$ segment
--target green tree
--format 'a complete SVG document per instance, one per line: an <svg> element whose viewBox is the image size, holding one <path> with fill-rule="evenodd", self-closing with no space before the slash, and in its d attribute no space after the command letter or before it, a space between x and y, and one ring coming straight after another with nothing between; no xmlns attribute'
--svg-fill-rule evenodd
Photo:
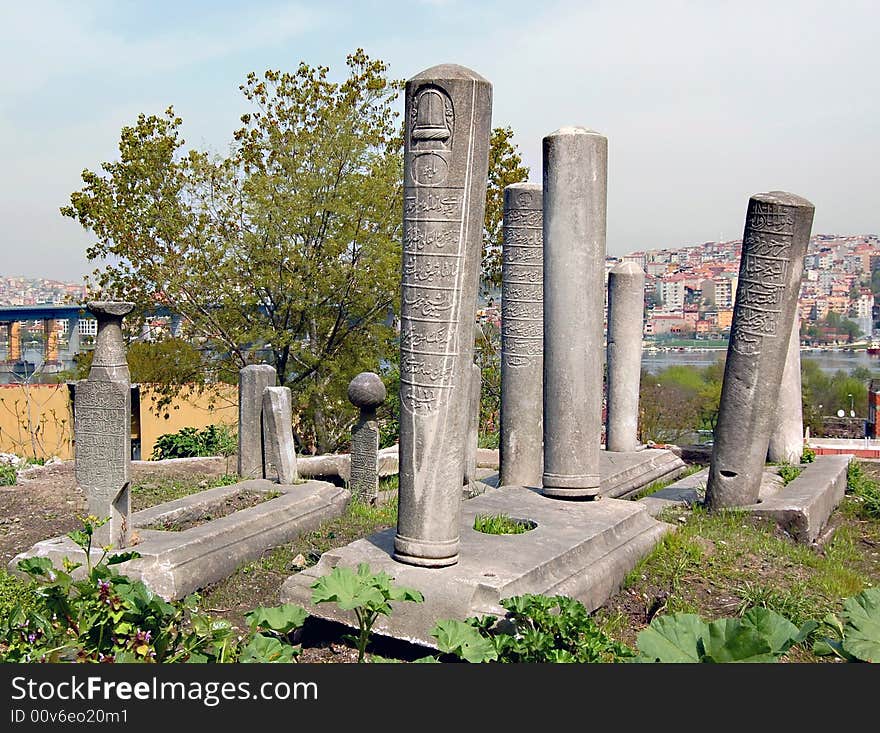
<svg viewBox="0 0 880 733"><path fill-rule="evenodd" d="M183 148L182 121L170 107L163 116L140 115L135 125L122 129L119 160L102 164L102 173L83 171L84 186L61 211L95 234L97 241L86 250L89 260L110 260L95 272L96 285L104 297L121 297L136 302L142 315L161 303L184 317L193 336L205 345L206 366L232 382L239 368L260 358L261 349L278 371L280 383L292 387L300 416L297 438L302 446L320 451L332 450L343 439L353 412L344 396L348 381L362 369L378 370L381 360L393 355L391 317L399 308L401 138L394 105L402 83L386 78L387 65L359 50L347 57L348 77L342 82L329 81L329 68L301 63L294 73L249 74L240 89L254 110L243 116L228 157Z"/></svg>
<svg viewBox="0 0 880 733"><path fill-rule="evenodd" d="M484 225L484 247L482 260L481 279L484 290L488 291L501 286L503 197L504 188L511 184L526 181L529 175L529 168L524 166L516 144L512 140L514 134L511 126L494 128L491 132L489 158L488 181Z"/></svg>

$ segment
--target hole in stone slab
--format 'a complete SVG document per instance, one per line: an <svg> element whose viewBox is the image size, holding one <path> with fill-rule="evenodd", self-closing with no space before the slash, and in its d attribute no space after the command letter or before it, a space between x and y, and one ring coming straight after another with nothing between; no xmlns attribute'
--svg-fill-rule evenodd
<svg viewBox="0 0 880 733"><path fill-rule="evenodd" d="M500 535L509 534L523 534L536 528L537 524L533 521L528 519L515 518L504 514L490 515L483 514L475 517L473 528L477 531L488 534Z"/></svg>
<svg viewBox="0 0 880 733"><path fill-rule="evenodd" d="M720 473L723 477L730 478L735 478L737 475L737 473L732 471L722 469L721 471L720 469Z"/></svg>

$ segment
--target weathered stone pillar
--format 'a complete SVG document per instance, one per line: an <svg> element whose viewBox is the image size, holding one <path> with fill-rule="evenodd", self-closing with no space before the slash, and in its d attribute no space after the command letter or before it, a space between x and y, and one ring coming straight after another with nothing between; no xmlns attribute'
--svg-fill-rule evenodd
<svg viewBox="0 0 880 733"><path fill-rule="evenodd" d="M606 417L606 450L614 452L634 451L639 447L638 434L639 394L643 330L645 272L633 262L621 262L610 270L608 285L607 383L608 387Z"/></svg>
<svg viewBox="0 0 880 733"><path fill-rule="evenodd" d="M400 391L400 471L399 514L394 557L401 562L425 566L446 566L458 561L460 507L471 368L473 361L474 322L481 255L491 121L491 84L476 73L459 65L442 65L428 69L407 82L405 96L405 133Z"/></svg>
<svg viewBox="0 0 880 733"><path fill-rule="evenodd" d="M377 502L379 495L378 458L379 428L376 412L386 399L386 389L380 377L373 372L362 372L351 381L348 388L348 397L352 404L359 408L360 414L351 432L351 441L349 487L353 496L368 502Z"/></svg>
<svg viewBox="0 0 880 733"><path fill-rule="evenodd" d="M543 139L544 281L544 447L543 492L550 497L591 497L599 492L599 455L603 382L603 331L607 161L607 138L583 127L565 127Z"/></svg>
<svg viewBox="0 0 880 733"><path fill-rule="evenodd" d="M718 419L714 433L714 446L707 487L706 504L711 509L748 505L757 501L770 435L775 419L781 379L795 318L804 257L809 240L814 208L809 201L790 193L774 191L751 196L747 211L737 293L727 357Z"/></svg>
<svg viewBox="0 0 880 733"><path fill-rule="evenodd" d="M131 388L124 341L121 327L123 317L133 309L133 303L110 301L91 301L86 306L97 317L97 338L88 379L76 383L74 405L75 471L77 483L86 494L89 514L110 520L110 544L115 548L127 547L130 539Z"/></svg>
<svg viewBox="0 0 880 733"><path fill-rule="evenodd" d="M264 464L262 420L263 392L267 387L276 385L276 370L271 365L249 365L240 370L239 381L238 461L238 474L245 479L264 477Z"/></svg>
<svg viewBox="0 0 880 733"><path fill-rule="evenodd" d="M499 456L501 485L541 486L543 458L543 201L541 184L517 183L504 189L502 275L501 360L501 403Z"/></svg>
<svg viewBox="0 0 880 733"><path fill-rule="evenodd" d="M472 365L469 394L468 422L466 439L464 469L463 476L465 485L476 482L477 457L479 438L480 406L482 378L480 366L475 363Z"/></svg>
<svg viewBox="0 0 880 733"><path fill-rule="evenodd" d="M289 485L298 479L295 448L292 432L292 399L290 387L267 386L262 393L262 425L263 447L265 464L263 473L264 477L284 485Z"/></svg>
<svg viewBox="0 0 880 733"><path fill-rule="evenodd" d="M803 455L804 437L800 352L800 319L796 316L793 323L779 390L779 396L775 413L774 425L771 431L768 449L768 460L772 462L795 464L799 464Z"/></svg>

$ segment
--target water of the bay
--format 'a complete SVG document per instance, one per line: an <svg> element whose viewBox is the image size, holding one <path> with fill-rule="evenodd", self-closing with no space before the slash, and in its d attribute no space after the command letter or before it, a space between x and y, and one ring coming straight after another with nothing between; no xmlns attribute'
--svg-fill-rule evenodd
<svg viewBox="0 0 880 733"><path fill-rule="evenodd" d="M824 372L833 373L839 370L850 373L859 367L865 368L880 376L880 356L872 356L865 351L823 350L801 350L801 359L815 361ZM657 373L668 367L685 365L700 368L705 367L724 357L726 349L702 351L643 351L642 366L649 373Z"/></svg>

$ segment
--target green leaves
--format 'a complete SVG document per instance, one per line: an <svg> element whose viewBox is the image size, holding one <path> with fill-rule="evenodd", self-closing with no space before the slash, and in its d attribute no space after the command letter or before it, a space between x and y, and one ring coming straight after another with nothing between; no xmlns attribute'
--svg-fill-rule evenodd
<svg viewBox="0 0 880 733"><path fill-rule="evenodd" d="M402 601L421 602L425 599L418 590L394 585L393 578L382 571L373 574L368 565L362 562L355 573L350 568L339 566L335 568L328 574L318 579L312 584L313 594L312 603L336 602L341 610L354 612L359 632L354 640L358 649L358 662L363 662L371 630L378 616L391 614L390 601Z"/></svg>
<svg viewBox="0 0 880 733"><path fill-rule="evenodd" d="M492 642L480 634L479 630L473 626L461 621L450 619L446 619L437 622L430 635L437 639L439 652L454 654L471 663L478 663L492 661L498 659L498 654Z"/></svg>
<svg viewBox="0 0 880 733"><path fill-rule="evenodd" d="M828 655L833 654L848 661L875 662L880 661L880 587L867 589L856 596L845 599L842 621L830 613L823 621L823 630L832 632L834 637L823 637L816 641L813 648L814 653L818 655Z"/></svg>
<svg viewBox="0 0 880 733"><path fill-rule="evenodd" d="M299 606L291 604L285 604L277 607L259 607L246 614L245 618L252 630L259 629L270 630L279 634L288 634L292 631L301 627L309 615L307 611Z"/></svg>
<svg viewBox="0 0 880 733"><path fill-rule="evenodd" d="M373 574L367 564L360 563L356 574L349 568L340 566L335 568L328 574L318 579L311 587L313 591L312 603L336 602L342 610L369 609L385 615L390 614L389 601L408 601L421 602L425 599L418 590L393 585L393 578L383 571Z"/></svg>
<svg viewBox="0 0 880 733"><path fill-rule="evenodd" d="M277 638L256 634L242 650L239 661L243 663L290 663L294 662L299 653L298 649L289 645L282 644Z"/></svg>
<svg viewBox="0 0 880 733"><path fill-rule="evenodd" d="M693 663L701 661L700 639L706 631L706 625L696 614L676 614L672 616L657 616L649 626L638 634L637 647L643 657L638 661L647 661L677 663Z"/></svg>
<svg viewBox="0 0 880 733"><path fill-rule="evenodd" d="M637 636L637 646L641 656L634 661L645 662L686 663L708 662L713 663L747 662L752 663L773 662L786 653L793 644L803 642L818 625L810 621L800 629L779 614L764 608L751 608L742 618L723 618L707 623L695 614L677 614L657 617Z"/></svg>

